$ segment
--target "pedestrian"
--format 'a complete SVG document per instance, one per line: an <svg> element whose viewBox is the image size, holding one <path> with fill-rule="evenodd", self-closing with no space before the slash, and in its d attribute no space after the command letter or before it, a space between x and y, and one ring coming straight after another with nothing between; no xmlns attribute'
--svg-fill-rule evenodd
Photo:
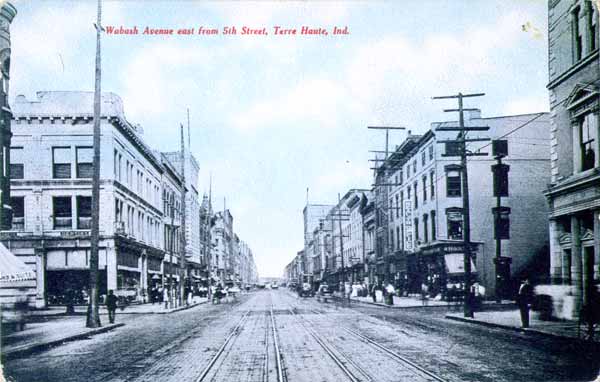
<svg viewBox="0 0 600 382"><path fill-rule="evenodd" d="M113 290L112 289L108 291L108 295L106 299L106 306L108 311L109 321L110 323L114 323L117 306L118 299L114 294Z"/></svg>
<svg viewBox="0 0 600 382"><path fill-rule="evenodd" d="M167 309L169 308L169 304L170 298L169 288L165 287L164 289L163 287L163 300L165 309Z"/></svg>
<svg viewBox="0 0 600 382"><path fill-rule="evenodd" d="M517 303L519 307L521 320L522 324L522 328L529 328L529 312L533 298L533 289L527 278L522 283L519 289L517 297Z"/></svg>
<svg viewBox="0 0 600 382"><path fill-rule="evenodd" d="M395 293L395 289L392 283L388 283L386 287L387 301L385 302L389 305L393 305L393 297Z"/></svg>
<svg viewBox="0 0 600 382"><path fill-rule="evenodd" d="M376 300L376 285L374 282L373 285L371 287L370 294L371 292L372 299L375 304Z"/></svg>
<svg viewBox="0 0 600 382"><path fill-rule="evenodd" d="M427 284L423 283L421 285L421 297L423 307L428 305L428 288Z"/></svg>

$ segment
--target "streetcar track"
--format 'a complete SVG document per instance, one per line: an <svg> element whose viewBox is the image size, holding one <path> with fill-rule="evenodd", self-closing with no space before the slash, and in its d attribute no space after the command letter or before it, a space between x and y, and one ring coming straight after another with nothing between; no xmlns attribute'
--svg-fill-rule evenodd
<svg viewBox="0 0 600 382"><path fill-rule="evenodd" d="M295 317L300 324L315 340L325 351L336 364L352 382L361 382L361 380L352 373L345 365L345 363L350 364L364 375L368 381L374 380L363 370L350 360L338 350L340 354L344 359L343 361L340 357L336 355L332 348L334 346L328 344L322 339L318 335L314 330L306 325L305 324L302 317L294 312L294 309L289 309L291 315Z"/></svg>
<svg viewBox="0 0 600 382"><path fill-rule="evenodd" d="M406 366L407 365L415 371L435 380L439 382L447 382L446 380L439 376L429 371L403 356L387 347L379 342L369 337L349 328L341 325L338 327L358 338L363 342L368 344L384 353L403 364ZM326 314L316 310L312 311L318 315L324 315Z"/></svg>
<svg viewBox="0 0 600 382"><path fill-rule="evenodd" d="M249 309L242 317L226 338L221 346L214 355L209 362L202 373L194 382L199 382L204 381L207 376L213 368L216 363L224 352L227 346L233 339L238 337L241 332L243 325L248 319L250 311Z"/></svg>

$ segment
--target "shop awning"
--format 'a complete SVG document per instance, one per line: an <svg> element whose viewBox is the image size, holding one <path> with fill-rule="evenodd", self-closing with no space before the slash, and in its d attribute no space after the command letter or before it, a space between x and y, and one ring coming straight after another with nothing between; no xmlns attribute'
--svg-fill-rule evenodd
<svg viewBox="0 0 600 382"><path fill-rule="evenodd" d="M451 254L445 254L446 270L448 274L464 274L464 254L460 253L453 253ZM471 258L471 272L474 273L476 272L475 264Z"/></svg>
<svg viewBox="0 0 600 382"><path fill-rule="evenodd" d="M4 283L7 282L11 282L29 280L35 280L37 275L21 260L7 249L4 245L0 243L0 282Z"/></svg>

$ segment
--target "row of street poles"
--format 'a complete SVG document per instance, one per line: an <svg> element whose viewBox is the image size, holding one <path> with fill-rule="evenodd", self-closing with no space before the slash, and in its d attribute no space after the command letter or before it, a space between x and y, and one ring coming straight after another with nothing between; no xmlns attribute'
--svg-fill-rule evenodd
<svg viewBox="0 0 600 382"><path fill-rule="evenodd" d="M98 0L97 7L97 20L95 24L96 34L95 79L93 114L93 163L92 186L92 211L91 234L89 289L90 290L86 321L86 327L96 328L101 326L99 311L99 216L100 176L100 150L101 96L101 34L104 30L101 23L102 9L102 0ZM181 197L181 247L179 263L181 272L179 302L182 306L186 300L185 292L186 282L186 237L185 233L186 221L186 202L185 195L186 191L185 180L185 150L183 126L181 124L181 174L182 178ZM174 248L175 229L173 230L173 240L170 241ZM189 133L189 109L188 111L188 135ZM171 268L172 262L173 248L171 248ZM173 278L171 274L171 284Z"/></svg>

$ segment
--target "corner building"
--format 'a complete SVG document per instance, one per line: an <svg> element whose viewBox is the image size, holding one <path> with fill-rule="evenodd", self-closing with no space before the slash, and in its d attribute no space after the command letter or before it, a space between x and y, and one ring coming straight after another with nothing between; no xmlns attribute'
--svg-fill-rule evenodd
<svg viewBox="0 0 600 382"><path fill-rule="evenodd" d="M567 316L577 316L582 306L588 302L591 288L600 284L600 109L599 104L600 79L598 10L591 1L550 0L548 13L549 39L549 88L551 119L551 182L546 194L550 207L549 217L550 225L551 273L554 284L564 284L569 290L573 298L572 311L563 313Z"/></svg>

